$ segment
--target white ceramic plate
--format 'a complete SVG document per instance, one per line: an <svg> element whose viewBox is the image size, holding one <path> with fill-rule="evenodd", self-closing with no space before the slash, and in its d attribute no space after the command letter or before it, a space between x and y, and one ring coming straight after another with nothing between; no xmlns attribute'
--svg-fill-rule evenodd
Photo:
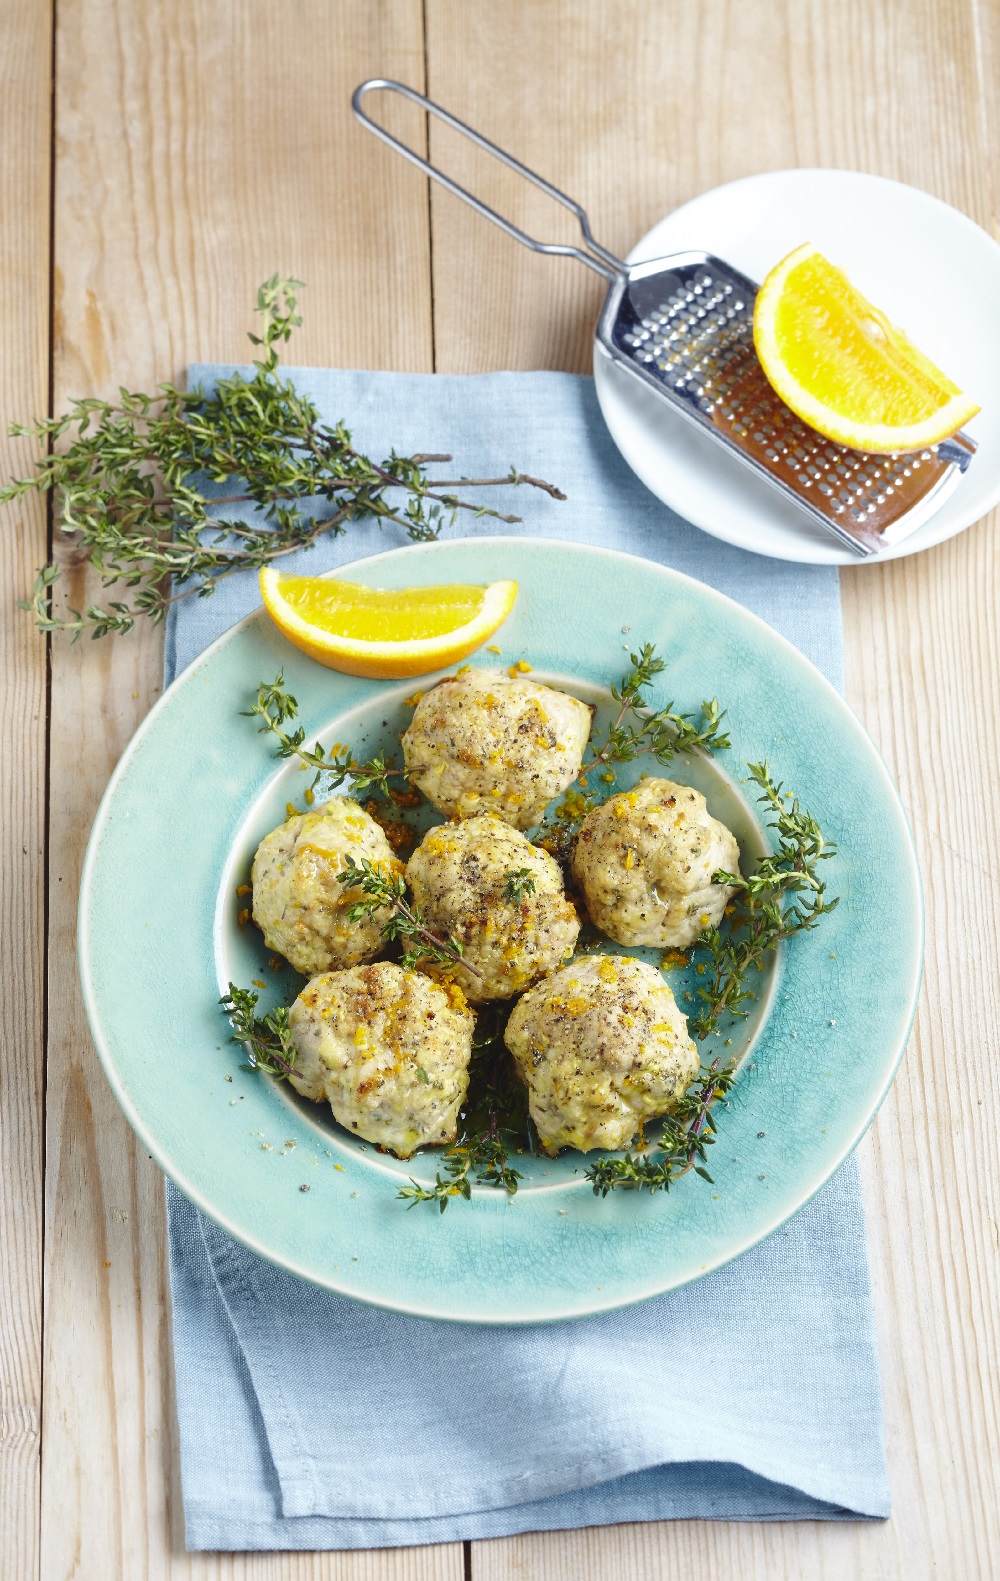
<svg viewBox="0 0 1000 1581"><path fill-rule="evenodd" d="M879 177L849 171L804 169L766 173L721 186L682 206L652 229L628 255L632 263L696 248L719 255L759 282L793 247L812 240L948 374L983 407L966 429L980 447L968 472L932 519L897 546L888 548L868 563L910 554L947 540L977 521L1000 499L1000 247L968 217L922 191ZM812 564L864 564L748 470L613 363L595 344L596 388L603 415L623 457L652 492L688 520L714 536L760 554Z"/></svg>

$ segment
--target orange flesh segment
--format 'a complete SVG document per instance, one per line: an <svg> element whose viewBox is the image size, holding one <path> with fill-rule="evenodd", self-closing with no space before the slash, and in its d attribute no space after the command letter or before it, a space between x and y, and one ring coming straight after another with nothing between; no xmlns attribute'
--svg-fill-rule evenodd
<svg viewBox="0 0 1000 1581"><path fill-rule="evenodd" d="M852 286L844 274L819 254L813 254L791 270L786 278L774 315L775 342L782 360L793 379L819 399L832 411L861 424L904 428L929 418L961 391L887 319Z"/></svg>
<svg viewBox="0 0 1000 1581"><path fill-rule="evenodd" d="M408 588L402 596L399 591L376 589L330 579L283 575L280 582L281 597L303 620L327 632L350 639L377 642L399 642L423 640L447 634L473 619L483 605L484 587L458 584L421 588Z"/></svg>

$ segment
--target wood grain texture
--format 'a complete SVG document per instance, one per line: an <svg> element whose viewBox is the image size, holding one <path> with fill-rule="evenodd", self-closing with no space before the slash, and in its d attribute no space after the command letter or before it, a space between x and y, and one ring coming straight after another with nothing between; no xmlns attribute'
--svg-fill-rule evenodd
<svg viewBox="0 0 1000 1581"><path fill-rule="evenodd" d="M914 183L956 205L998 235L1000 12L996 0L703 0L697 7L668 0L475 0L285 0L57 0L54 359L56 398L179 376L189 360L241 359L255 285L277 267L308 280L297 361L466 372L502 366L587 369L601 284L574 263L532 256L435 190L351 123L348 93L365 75L392 75L429 91L587 205L599 239L620 252L666 211L705 188L759 170L814 163L866 169ZM1000 961L994 925L999 743L996 529L990 522L921 557L843 575L850 697L891 765L914 824L928 891L928 977L914 1040L893 1093L862 1149L896 1513L886 1526L664 1522L473 1544L474 1581L629 1581L676 1574L774 1581L947 1581L1000 1571L998 1346ZM7 604L0 612L6 810L0 912L6 939L25 941L6 999L0 1089L0 1181L6 1276L0 1283L0 1579L106 1581L209 1577L225 1581L460 1581L461 1546L368 1554L188 1556L182 1550L160 1174L134 1142L98 1068L78 999L74 932L80 860L97 802L120 751L160 688L158 636L53 651L43 1453L39 1558L40 1134L43 911L45 649ZM0 369L5 412L23 416L45 405L49 86L48 7L28 0L0 4L0 256L8 269ZM436 128L433 155L525 226L569 240L567 216ZM43 516L24 511L0 540L5 597L23 592L44 553ZM75 602L93 592L63 542L64 596ZM379 114L420 143L422 119L388 103Z"/></svg>
<svg viewBox="0 0 1000 1581"><path fill-rule="evenodd" d="M0 720L0 935L4 943L3 1013L0 1017L0 1328L0 1577L36 1577L38 1564L42 1313L46 716L47 648L12 602L14 589L29 589L35 567L47 557L45 504L33 501L9 510L0 533L0 680L5 698ZM17 159L0 159L0 264L5 284L0 310L0 378L5 416L45 411L48 379L51 28L47 11L24 0L0 7L0 147L17 147ZM29 470L32 444L0 437L0 479Z"/></svg>
<svg viewBox="0 0 1000 1581"><path fill-rule="evenodd" d="M992 1573L1000 1564L997 1486L1000 1456L997 1079L1000 1010L994 913L999 711L996 707L998 578L994 523L986 522L941 549L894 564L853 569L843 577L849 696L889 761L916 828L928 895L928 971L916 1036L893 1094L863 1149L896 1515L887 1525L670 1523L529 1536L472 1546L475 1581L597 1581L688 1573L710 1578L922 1578ZM761 170L813 164L868 170L920 186L995 228L997 8L963 3L807 3L682 6L584 3L528 7L427 0L430 93L586 205L598 239L621 252L662 214L702 189ZM437 367L446 372L549 365L586 372L601 286L572 263L537 257L494 233L447 194L433 193L433 246ZM527 229L545 225L553 239L570 239L570 226L545 199L432 125L432 152L454 174Z"/></svg>
<svg viewBox="0 0 1000 1581"><path fill-rule="evenodd" d="M973 25L976 54L978 86L981 105L983 145L986 151L987 161L984 177L989 207L988 221L983 221L994 238L1000 241L1000 7L995 0L972 0Z"/></svg>
<svg viewBox="0 0 1000 1581"><path fill-rule="evenodd" d="M153 387L197 359L245 359L256 285L276 268L306 280L305 322L293 354L306 363L430 368L431 348L426 195L404 180L400 168L370 168L374 145L352 122L348 94L358 78L384 68L406 77L422 70L422 30L418 0L359 6L310 0L275 7L254 0L63 0L58 9L56 205L56 405L73 394ZM160 688L161 639L147 631L131 639L53 649L52 734L56 777L51 830L51 936L42 1559L44 1581L133 1581L171 1577L426 1581L462 1575L461 1546L381 1555L184 1555L173 1410L161 1175L135 1143L97 1063L80 1004L75 961L75 910L82 853L97 804L114 763ZM64 541L62 597L75 604L95 593Z"/></svg>

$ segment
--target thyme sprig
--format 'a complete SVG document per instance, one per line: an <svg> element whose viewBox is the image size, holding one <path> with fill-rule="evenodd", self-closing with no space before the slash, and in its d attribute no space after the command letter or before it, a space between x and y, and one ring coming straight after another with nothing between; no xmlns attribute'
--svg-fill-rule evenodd
<svg viewBox="0 0 1000 1581"><path fill-rule="evenodd" d="M530 868L507 869L504 876L503 898L516 906L526 895L533 894L536 888L535 879Z"/></svg>
<svg viewBox="0 0 1000 1581"><path fill-rule="evenodd" d="M631 669L610 691L619 708L608 728L605 742L599 749L590 743L590 757L583 762L578 786L572 786L549 819L542 824L534 840L568 869L581 823L590 811L613 794L615 773L605 772L603 789L590 777L595 770L649 755L665 767L677 756L729 749L731 742L721 725L725 716L716 699L703 701L700 716L678 712L672 702L653 712L643 706L644 693L667 667L652 643L646 643L630 655Z"/></svg>
<svg viewBox="0 0 1000 1581"><path fill-rule="evenodd" d="M230 982L227 992L219 1001L233 1028L232 1041L246 1045L247 1061L243 1068L252 1071L262 1071L279 1079L287 1078L294 1068L298 1054L291 1040L289 1007L277 1007L260 1019L256 1014L259 995L251 990L242 989Z"/></svg>
<svg viewBox="0 0 1000 1581"><path fill-rule="evenodd" d="M348 907L346 914L350 922L357 922L376 911L387 910L388 916L380 930L387 941L412 940L414 947L400 955L400 964L407 969L428 961L461 966L481 980L482 972L463 957L462 944L450 935L438 935L428 928L421 915L407 898L406 886L401 873L388 871L385 867L365 859L358 863L348 854L344 867L337 875L339 883L360 890L359 898Z"/></svg>
<svg viewBox="0 0 1000 1581"><path fill-rule="evenodd" d="M692 1170L711 1184L712 1178L705 1166L707 1148L715 1141L716 1123L712 1108L727 1097L735 1075L736 1061L724 1065L718 1057L708 1067L702 1066L697 1082L663 1123L662 1135L655 1149L649 1153L626 1154L624 1158L608 1157L597 1160L584 1174L592 1184L595 1195L605 1196L615 1189L659 1191L669 1190L673 1183Z"/></svg>
<svg viewBox="0 0 1000 1581"><path fill-rule="evenodd" d="M388 782L390 778L406 778L405 771L391 769L381 754L363 763L355 761L351 748L339 743L328 753L318 741L310 748L305 747L305 729L300 725L289 733L281 727L299 717L297 701L284 687L283 671L279 670L274 682L259 682L256 698L250 709L241 711L244 717L261 719L257 733L271 733L278 742L274 755L280 758L297 757L303 766L316 770L312 785L316 785L323 776L328 776L331 791L348 782L355 794L375 791L388 798L391 794Z"/></svg>
<svg viewBox="0 0 1000 1581"><path fill-rule="evenodd" d="M472 1160L468 1149L456 1146L449 1149L442 1158L442 1167L437 1170L434 1185L426 1187L412 1177L397 1192L397 1199L407 1201L408 1209L424 1202L436 1202L441 1213L445 1211L451 1199L459 1196L467 1200L471 1200L472 1178Z"/></svg>
<svg viewBox="0 0 1000 1581"><path fill-rule="evenodd" d="M412 1178L398 1190L397 1197L411 1208L422 1202L435 1202L443 1214L452 1198L461 1197L470 1201L473 1181L505 1190L510 1195L515 1195L521 1175L511 1167L508 1149L496 1131L469 1138L467 1142L452 1145L443 1155L442 1166L436 1173L434 1185L427 1187Z"/></svg>
<svg viewBox="0 0 1000 1581"><path fill-rule="evenodd" d="M660 710L650 711L643 707L643 695L667 666L651 643L644 643L638 653L630 653L631 670L611 692L620 707L608 730L605 743L584 766L585 774L603 764L630 762L640 756L651 755L665 767L679 754L690 755L698 751L725 750L731 743L721 727L725 711L720 709L717 698L702 702L701 717L677 712L672 701Z"/></svg>
<svg viewBox="0 0 1000 1581"><path fill-rule="evenodd" d="M502 1042L503 1018L502 1008L491 1004L478 1012L470 1069L469 1096L463 1110L458 1140L444 1154L433 1185L427 1187L412 1179L398 1191L398 1197L412 1207L421 1202L435 1202L442 1213L454 1197L470 1200L473 1181L515 1195L523 1175L511 1165L511 1154L533 1148L533 1134L528 1114L526 1090L514 1072L512 1062Z"/></svg>
<svg viewBox="0 0 1000 1581"><path fill-rule="evenodd" d="M51 595L60 570L52 563L38 571L32 596L23 602L42 631L97 636L128 633L143 616L157 624L177 599L211 596L220 581L240 571L260 568L362 520L398 524L414 542L434 539L464 511L510 523L521 520L460 497L454 490L517 484L540 489L555 499L566 498L555 486L513 468L504 477L435 479L427 466L451 460L445 454L396 454L378 463L355 449L345 423L325 424L313 402L279 374L279 350L302 320L296 310L301 281L274 275L257 291L260 332L248 336L259 352L249 378L238 372L220 380L213 394L162 383L154 396L120 389L116 402L90 397L73 400L64 415L11 426L11 436L35 438L43 448L32 474L0 487L0 503L12 503L32 493L55 493L60 530L75 541L78 561L90 561L106 588L127 589L129 596L55 615ZM225 514L227 504L255 506L252 521Z"/></svg>
<svg viewBox="0 0 1000 1581"><path fill-rule="evenodd" d="M708 981L696 991L703 1007L690 1024L692 1032L701 1040L719 1031L722 1015L745 1016L757 992L750 975L759 970L764 960L783 940L816 927L821 917L836 908L838 899L827 899L826 888L818 873L818 864L836 855L836 847L827 843L815 818L801 807L798 800L772 780L766 762L747 765L760 793L758 798L773 814L767 825L777 836L776 848L746 878L720 870L714 876L714 882L733 886L737 892L727 909L727 926L706 928L694 945L695 957L700 952L708 958L698 963L706 968Z"/></svg>

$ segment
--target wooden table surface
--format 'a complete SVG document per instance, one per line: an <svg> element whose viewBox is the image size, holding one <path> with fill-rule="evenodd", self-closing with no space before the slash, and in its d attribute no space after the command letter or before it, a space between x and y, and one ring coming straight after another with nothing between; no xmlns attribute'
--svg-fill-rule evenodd
<svg viewBox="0 0 1000 1581"><path fill-rule="evenodd" d="M360 130L348 110L352 86L378 73L422 87L585 202L606 245L620 253L666 211L722 181L783 166L841 166L897 177L948 201L996 234L1000 9L994 0L283 0L0 0L0 369L4 418L27 418L78 394L149 388L198 359L244 361L255 286L276 268L309 282L294 360L304 363L467 373L496 368L587 369L601 282L573 264L536 257L496 233ZM5 960L0 1107L0 1575L4 1581L138 1581L142 1577L389 1581L635 1581L669 1577L915 1581L1000 1574L998 1007L998 564L992 520L918 557L843 572L849 698L891 766L914 823L930 909L927 975L916 1031L894 1090L862 1148L895 1512L887 1524L658 1523L369 1554L186 1555L183 1550L166 1279L162 1179L120 1115L93 1052L78 993L74 933L80 862L97 803L119 754L160 690L161 636L154 630L77 648L40 638L13 605L49 552L53 524L33 505L7 514L0 530L3 848L0 913ZM432 150L497 204L565 236L543 202L435 129ZM89 582L57 540L69 602L88 598ZM4 471L28 469L29 446L4 440ZM423 137L422 121L401 108L395 124Z"/></svg>

